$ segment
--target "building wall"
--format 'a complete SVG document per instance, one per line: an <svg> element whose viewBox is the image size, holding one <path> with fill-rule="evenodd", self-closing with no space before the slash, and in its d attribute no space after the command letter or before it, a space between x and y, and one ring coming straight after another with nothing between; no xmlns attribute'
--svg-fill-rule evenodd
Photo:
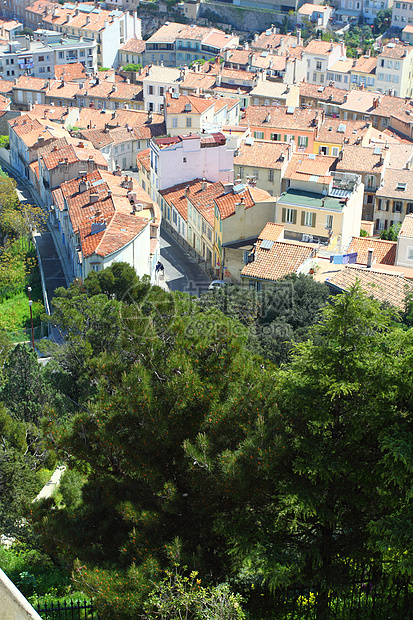
<svg viewBox="0 0 413 620"><path fill-rule="evenodd" d="M396 59L384 58L379 55L377 59L376 80L376 90L385 93L390 89L394 90L394 96L401 97L411 96L412 92L412 84L413 56L413 50L409 50L406 57L401 59Z"/></svg>
<svg viewBox="0 0 413 620"><path fill-rule="evenodd" d="M413 268L413 238L409 237L399 236L397 242L396 265L399 266Z"/></svg>
<svg viewBox="0 0 413 620"><path fill-rule="evenodd" d="M392 17L391 26L394 27L403 29L406 25L413 22L413 1L402 2L398 1L393 3L392 4Z"/></svg>
<svg viewBox="0 0 413 620"><path fill-rule="evenodd" d="M152 186L159 191L184 182L204 177L211 182L221 181L228 182L233 181L233 162L234 152L224 145L208 148L200 148L199 139L185 140L171 148L159 150L158 174L155 170L155 163L152 167ZM158 187L155 186L158 179Z"/></svg>
<svg viewBox="0 0 413 620"><path fill-rule="evenodd" d="M0 568L0 607L3 620L42 620L39 615L16 587Z"/></svg>
<svg viewBox="0 0 413 620"><path fill-rule="evenodd" d="M276 139L272 136L276 135L280 137L275 141L289 142L294 139L296 151L301 152L312 153L314 147L315 129L303 130L282 129L282 127L276 128L277 127L269 128L264 125L259 126L250 126L251 134L255 139L262 140L267 140L271 141Z"/></svg>
<svg viewBox="0 0 413 620"><path fill-rule="evenodd" d="M254 178L258 187L268 192L273 196L277 197L281 194L282 172L280 169L264 168L265 167L256 168L249 166L241 166L237 164L234 164L234 180L240 178L242 182L246 182L247 178L251 179ZM287 159L286 157L284 169L285 169L288 163Z"/></svg>
<svg viewBox="0 0 413 620"><path fill-rule="evenodd" d="M258 236L268 222L274 222L276 211L276 199L270 201L257 203L252 207L245 209L242 204L236 206L236 213L222 220L222 242L223 244L251 237Z"/></svg>
<svg viewBox="0 0 413 620"><path fill-rule="evenodd" d="M328 69L338 60L345 55L345 48L343 51L340 45L334 45L333 50L328 55L322 54L307 54L306 81L312 84L319 84L324 85L327 79L326 74Z"/></svg>

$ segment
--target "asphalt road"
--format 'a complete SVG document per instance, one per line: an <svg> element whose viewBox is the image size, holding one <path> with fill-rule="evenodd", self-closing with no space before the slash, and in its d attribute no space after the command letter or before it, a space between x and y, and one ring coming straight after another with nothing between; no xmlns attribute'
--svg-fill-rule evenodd
<svg viewBox="0 0 413 620"><path fill-rule="evenodd" d="M198 264L196 260L183 250L177 242L161 227L160 251L161 261L164 266L164 270L165 281L171 290L185 292L198 296L207 291L211 280Z"/></svg>

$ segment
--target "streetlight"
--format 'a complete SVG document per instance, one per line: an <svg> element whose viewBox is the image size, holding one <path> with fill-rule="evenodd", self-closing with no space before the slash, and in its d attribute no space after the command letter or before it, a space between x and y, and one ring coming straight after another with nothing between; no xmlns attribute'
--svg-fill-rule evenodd
<svg viewBox="0 0 413 620"><path fill-rule="evenodd" d="M32 289L29 285L28 287L29 305L30 310L31 328L31 333L32 347L35 351L34 334L33 320L32 307L33 302L31 299L31 293Z"/></svg>

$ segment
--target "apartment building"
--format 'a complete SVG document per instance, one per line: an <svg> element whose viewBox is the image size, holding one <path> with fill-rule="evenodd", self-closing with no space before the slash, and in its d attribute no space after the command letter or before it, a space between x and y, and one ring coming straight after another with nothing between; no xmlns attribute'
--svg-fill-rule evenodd
<svg viewBox="0 0 413 620"><path fill-rule="evenodd" d="M389 165L390 153L389 148L349 145L344 147L340 154L340 160L337 165L337 171L356 173L361 176L364 188L362 220L373 221L375 204L375 197L376 191L381 185L385 176L386 169Z"/></svg>
<svg viewBox="0 0 413 620"><path fill-rule="evenodd" d="M96 169L104 170L108 169L107 161L99 151L93 148L86 147L82 141L78 141L77 145L69 144L60 148L56 145L50 150L44 153L38 152L38 169L39 187L41 198L45 205L52 205L52 190L60 186L65 182L77 178L81 171L85 171L91 172Z"/></svg>
<svg viewBox="0 0 413 620"><path fill-rule="evenodd" d="M366 24L374 24L374 20L376 19L377 15L380 11L386 10L392 8L393 4L393 0L363 0L363 17Z"/></svg>
<svg viewBox="0 0 413 620"><path fill-rule="evenodd" d="M328 82L327 74L335 63L340 60L346 60L346 48L344 43L325 42L319 39L314 39L305 47L304 51L306 55L307 68L306 77L306 82L313 84L324 85Z"/></svg>
<svg viewBox="0 0 413 620"><path fill-rule="evenodd" d="M89 173L81 173L78 178L63 183L60 188L53 191L54 209L54 216L67 251L67 258L72 264L75 277L84 278L92 271L99 271L119 261L127 262L133 267L140 278L148 274L155 283L155 268L158 250L160 215L159 209L133 178L116 175L99 170Z"/></svg>
<svg viewBox="0 0 413 620"><path fill-rule="evenodd" d="M129 64L133 64L137 65L139 64L143 65L144 61L145 41L136 38L132 38L120 47L118 57L118 66L122 67Z"/></svg>
<svg viewBox="0 0 413 620"><path fill-rule="evenodd" d="M375 93L376 87L377 58L369 55L364 55L353 62L353 66L350 70L350 88L361 88Z"/></svg>
<svg viewBox="0 0 413 620"><path fill-rule="evenodd" d="M407 24L413 24L413 0L406 0L402 2L398 1L392 3L392 14L391 27L397 28L404 29Z"/></svg>
<svg viewBox="0 0 413 620"><path fill-rule="evenodd" d="M197 178L205 178L211 182L221 181L226 182L233 182L233 162L234 154L233 150L227 148L225 135L219 133L213 134L196 134L176 136L169 138L159 138L151 141L150 148L151 185L154 192ZM155 200L155 193L152 194Z"/></svg>
<svg viewBox="0 0 413 620"><path fill-rule="evenodd" d="M95 3L82 2L74 4L68 3L61 5L55 5L52 11L43 17L43 27L48 29L75 36L95 39L97 43L98 65L109 68L116 66L119 48L131 38L141 39L141 22L134 11L106 10L95 6Z"/></svg>
<svg viewBox="0 0 413 620"><path fill-rule="evenodd" d="M79 63L90 73L97 71L97 43L92 39L87 39L71 36L64 36L51 31L41 31L36 33L36 40L30 40L28 36L16 37L15 40L4 45L0 45L0 75L5 79L13 79L23 75L40 78L55 78L55 67L62 64Z"/></svg>
<svg viewBox="0 0 413 620"><path fill-rule="evenodd" d="M220 30L192 25L187 25L171 22L167 22L160 28L146 41L144 58L146 63L159 64L163 62L165 66L175 67L184 64L189 64L196 60L202 59L207 60L220 55L225 49L238 47L240 37L227 34Z"/></svg>
<svg viewBox="0 0 413 620"><path fill-rule="evenodd" d="M390 228L394 223L402 223L406 215L413 214L413 170L409 169L400 170L388 169L385 174L382 185L377 189L375 199L375 209L374 213L375 231L380 232L381 230Z"/></svg>
<svg viewBox="0 0 413 620"><path fill-rule="evenodd" d="M269 221L259 235L255 246L248 256L248 261L240 273L242 284L257 291L270 290L275 282L292 273L308 273L312 260L316 254L315 248L311 244L292 241L284 239L284 226Z"/></svg>
<svg viewBox="0 0 413 620"><path fill-rule="evenodd" d="M257 239L260 232L268 221L274 221L275 215L276 199L264 190L244 183L234 185L226 183L224 193L215 199L214 224L214 245L213 264L216 275L222 279L230 279L240 282L240 275L245 263L245 252L251 249L252 245Z"/></svg>
<svg viewBox="0 0 413 620"><path fill-rule="evenodd" d="M268 142L256 140L247 137L235 151L234 164L234 176L236 184L246 182L250 184L255 183L259 188L263 189L273 196L280 196L282 181L287 167L292 155L292 145L281 142Z"/></svg>
<svg viewBox="0 0 413 620"><path fill-rule="evenodd" d="M382 93L391 94L397 97L411 97L413 90L413 48L405 44L389 42L382 49L377 58L376 83L376 90Z"/></svg>
<svg viewBox="0 0 413 620"><path fill-rule="evenodd" d="M165 93L179 93L179 85L182 79L182 71L176 68L166 67L153 65L149 65L140 71L136 78L137 83L141 83L143 87L144 110L152 112L162 113L164 109L165 97Z"/></svg>
<svg viewBox="0 0 413 620"><path fill-rule="evenodd" d="M288 188L277 201L277 216L275 221L285 225L284 235L286 239L328 244L332 249L336 248L340 251L347 246L353 236L359 235L361 222L363 198L363 186L360 175L340 172L331 172L327 162L321 166L319 161L310 157L302 161L296 175L290 175Z"/></svg>
<svg viewBox="0 0 413 620"><path fill-rule="evenodd" d="M220 131L223 125L238 125L239 111L240 100L236 98L216 98L205 95L203 96L180 95L167 92L165 96L165 107L164 109L166 130L168 134L175 136L189 132L216 131Z"/></svg>
<svg viewBox="0 0 413 620"><path fill-rule="evenodd" d="M323 111L307 108L299 108L280 106L249 106L245 111L240 122L242 126L249 126L253 137L258 140L286 142L287 143L294 141L296 150L306 152L313 152L313 145L317 130L323 121Z"/></svg>
<svg viewBox="0 0 413 620"><path fill-rule="evenodd" d="M321 109L325 112L326 116L339 116L340 110L340 106L346 101L346 92L342 89L337 88L333 85L319 86L315 84L309 84L304 82L299 85L300 92L299 105L305 107L311 107Z"/></svg>

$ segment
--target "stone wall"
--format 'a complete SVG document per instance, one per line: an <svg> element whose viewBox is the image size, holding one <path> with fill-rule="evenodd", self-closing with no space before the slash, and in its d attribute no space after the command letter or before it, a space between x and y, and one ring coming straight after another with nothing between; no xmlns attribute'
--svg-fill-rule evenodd
<svg viewBox="0 0 413 620"><path fill-rule="evenodd" d="M200 18L207 16L210 11L217 15L219 22L215 24L218 28L221 24L225 25L230 24L234 29L248 33L257 32L261 32L268 28L273 24L281 24L285 14L262 9L263 10L247 8L219 2L209 1L201 3L200 10Z"/></svg>
<svg viewBox="0 0 413 620"><path fill-rule="evenodd" d="M43 620L21 593L0 568L0 614L1 620Z"/></svg>

